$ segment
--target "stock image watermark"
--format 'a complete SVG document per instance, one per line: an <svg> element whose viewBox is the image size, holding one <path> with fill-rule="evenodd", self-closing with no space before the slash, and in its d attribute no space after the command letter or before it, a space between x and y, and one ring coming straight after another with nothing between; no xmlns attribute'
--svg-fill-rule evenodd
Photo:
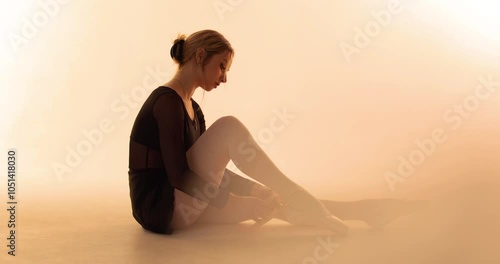
<svg viewBox="0 0 500 264"><path fill-rule="evenodd" d="M343 41L339 43L339 47L346 61L350 63L354 54L360 54L362 50L366 48L371 44L372 40L381 34L382 30L391 24L394 15L398 15L403 11L403 7L399 0L390 0L385 9L370 12L372 19L366 23L363 27L354 27L355 34L351 44L347 42Z"/></svg>
<svg viewBox="0 0 500 264"><path fill-rule="evenodd" d="M241 5L246 0L216 0L212 2L213 7L218 16L221 21L224 21L226 13L228 13L233 12L235 8Z"/></svg>
<svg viewBox="0 0 500 264"><path fill-rule="evenodd" d="M383 176L386 181L388 186L394 193L396 185L405 182L415 171L421 165L430 157L434 154L438 146L446 142L448 138L448 134L445 128L439 127L433 129L429 137L422 139L415 139L415 148L406 155L400 155L397 157L399 164L394 171L389 171L384 172ZM449 126L452 131L458 130L462 125L465 119L470 118L479 108L481 103L489 99L496 91L500 86L500 82L494 82L491 74L486 77L479 76L479 83L474 89L473 93L464 98L461 102L455 103L443 112L442 117L445 124Z"/></svg>
<svg viewBox="0 0 500 264"><path fill-rule="evenodd" d="M19 32L9 32L6 36L14 52L18 54L20 50L28 44L30 40L37 36L41 30L47 26L50 22L50 20L57 16L63 6L68 4L71 0L40 0L36 1L39 7L30 17L22 17L22 25Z"/></svg>
<svg viewBox="0 0 500 264"><path fill-rule="evenodd" d="M8 213L7 227L8 229L6 240L7 240L7 246L8 250L7 254L11 256L16 256L17 244L17 216L18 207L17 184L17 174L18 168L17 149L8 149L7 154L7 197L6 210Z"/></svg>
<svg viewBox="0 0 500 264"><path fill-rule="evenodd" d="M52 171L61 183L67 174L72 172L93 152L95 148L102 144L105 138L111 134L115 129L116 124L126 119L131 115L132 111L140 107L140 103L146 98L153 89L161 83L164 78L169 77L168 72L161 69L157 64L155 69L149 65L146 69L147 74L143 78L141 84L133 86L128 93L123 93L110 103L111 116L101 118L95 127L82 130L82 135L80 140L73 145L68 145L65 147L66 153L63 160L59 161L53 161L51 164Z"/></svg>
<svg viewBox="0 0 500 264"><path fill-rule="evenodd" d="M334 252L337 249L342 245L338 243L334 243L332 240L332 235L328 235L327 237L317 237L315 241L319 244L313 249L313 254L303 259L301 263L304 264L316 264L321 263L327 261Z"/></svg>

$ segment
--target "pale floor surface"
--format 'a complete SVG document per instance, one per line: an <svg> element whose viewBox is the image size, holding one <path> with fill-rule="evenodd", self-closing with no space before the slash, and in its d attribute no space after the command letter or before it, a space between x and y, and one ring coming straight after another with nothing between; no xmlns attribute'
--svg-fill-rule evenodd
<svg viewBox="0 0 500 264"><path fill-rule="evenodd" d="M345 239L318 228L292 226L276 219L257 230L250 229L250 221L237 225L197 226L188 230L178 231L171 236L153 234L144 230L133 220L126 200L116 200L82 203L65 202L25 201L19 212L17 257L8 257L5 246L1 247L1 263L280 263L486 263L500 263L499 216L498 206L490 207L496 203L483 204L493 193L485 190L473 194L476 199L449 197L434 202L433 207L427 211L402 218L388 226L385 230L371 230L363 222L349 221L352 231ZM5 229L2 223L1 233L2 241L6 241ZM5 219L3 212L0 219Z"/></svg>

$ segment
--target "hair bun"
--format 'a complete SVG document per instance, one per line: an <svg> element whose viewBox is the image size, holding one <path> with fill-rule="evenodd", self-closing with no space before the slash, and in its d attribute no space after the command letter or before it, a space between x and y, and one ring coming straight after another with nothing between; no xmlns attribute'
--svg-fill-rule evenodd
<svg viewBox="0 0 500 264"><path fill-rule="evenodd" d="M176 39L170 51L170 54L173 59L175 59L178 63L182 63L183 57L183 49L185 41L184 39Z"/></svg>

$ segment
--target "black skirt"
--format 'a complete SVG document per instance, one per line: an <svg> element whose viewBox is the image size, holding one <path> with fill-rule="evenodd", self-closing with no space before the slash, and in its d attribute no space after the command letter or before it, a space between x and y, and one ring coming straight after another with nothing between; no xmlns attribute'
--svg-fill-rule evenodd
<svg viewBox="0 0 500 264"><path fill-rule="evenodd" d="M134 218L143 228L152 232L163 234L172 234L173 230L170 226L173 214L175 197L174 196L174 189L169 181L164 168L153 168L155 169L129 170L129 180L130 196L132 208L132 213Z"/></svg>

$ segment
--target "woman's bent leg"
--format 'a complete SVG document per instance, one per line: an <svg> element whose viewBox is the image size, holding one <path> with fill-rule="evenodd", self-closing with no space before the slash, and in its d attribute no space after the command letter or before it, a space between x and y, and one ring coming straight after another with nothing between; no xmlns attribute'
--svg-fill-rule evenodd
<svg viewBox="0 0 500 264"><path fill-rule="evenodd" d="M287 196L293 191L301 188L279 170L253 138L246 127L237 119L231 116L227 116L219 119L212 124L187 152L187 158L190 169L206 180L220 185L224 170L229 160L233 160L234 164L245 174L267 186L283 197ZM174 215L171 226L175 228L184 228L194 223L207 208L207 204L200 206L200 201L177 191ZM299 196L295 191L294 199L290 200L297 208L303 207L316 212L329 211L313 196L303 190ZM210 212L203 219L209 222L231 222L246 218L245 210L232 211L228 208L224 208L212 218Z"/></svg>
<svg viewBox="0 0 500 264"><path fill-rule="evenodd" d="M186 154L188 165L191 170L199 176L209 182L214 183L219 186L222 180L224 171L231 157L228 149L231 145L230 138L234 136L231 131L235 131L233 128L233 117L223 117L215 121L200 137L191 147ZM212 215L214 218L221 219L220 222L233 222L248 218L245 208L229 208L217 209L196 198L192 197L181 191L176 189L174 193L175 197L175 205L171 227L174 229L180 229L188 227L194 223L202 214L206 209L208 205L212 210L205 216ZM206 216L203 220L211 222Z"/></svg>

